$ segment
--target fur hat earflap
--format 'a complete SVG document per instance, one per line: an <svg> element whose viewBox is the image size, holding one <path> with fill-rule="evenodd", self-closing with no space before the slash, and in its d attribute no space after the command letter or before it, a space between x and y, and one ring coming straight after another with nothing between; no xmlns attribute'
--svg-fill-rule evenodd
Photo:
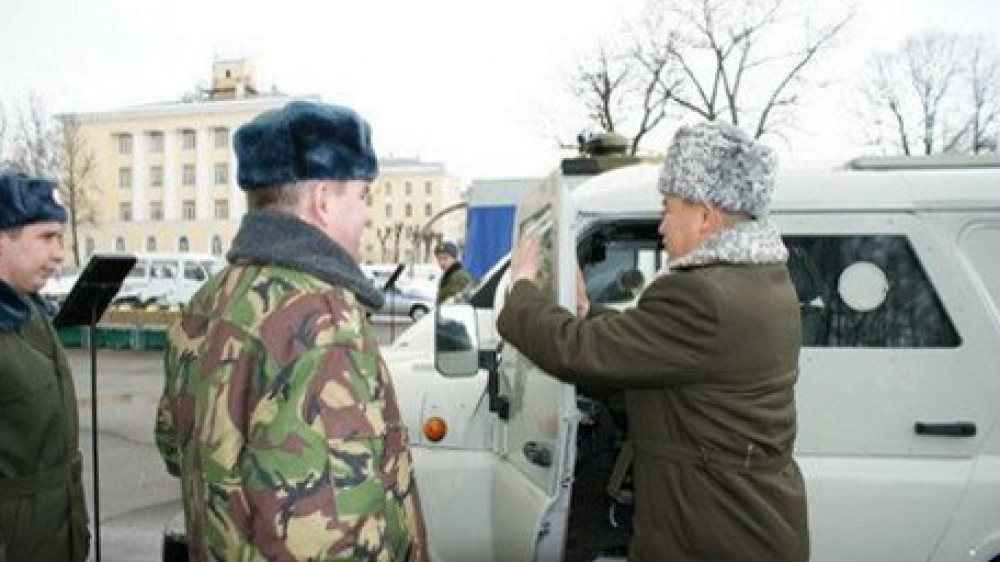
<svg viewBox="0 0 1000 562"><path fill-rule="evenodd" d="M766 216L769 212L774 185L776 158L771 149L752 139L740 129L728 123L712 121L696 125L683 127L677 131L668 149L659 180L659 190L665 195L675 195L689 201L711 203L729 213L744 213L756 218Z"/></svg>
<svg viewBox="0 0 1000 562"><path fill-rule="evenodd" d="M265 112L237 129L234 141L238 164L238 184L246 191L306 180L373 180L378 174L378 160L371 143L370 125L354 111L347 107L307 101L292 101L282 108Z"/></svg>

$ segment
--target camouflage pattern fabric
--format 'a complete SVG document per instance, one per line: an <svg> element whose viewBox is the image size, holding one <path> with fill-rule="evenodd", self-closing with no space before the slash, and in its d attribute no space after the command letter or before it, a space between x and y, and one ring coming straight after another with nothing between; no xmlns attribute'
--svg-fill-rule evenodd
<svg viewBox="0 0 1000 562"><path fill-rule="evenodd" d="M166 380L156 426L156 442L168 467L179 467L192 560L427 560L426 539L405 428L401 422L396 396L372 328L353 293L301 272L277 266L236 264L210 279L192 300L180 321L171 328L165 360Z"/></svg>

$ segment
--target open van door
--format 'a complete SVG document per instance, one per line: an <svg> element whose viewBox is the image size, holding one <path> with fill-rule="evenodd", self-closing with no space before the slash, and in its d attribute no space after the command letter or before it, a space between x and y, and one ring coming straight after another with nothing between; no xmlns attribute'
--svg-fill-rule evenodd
<svg viewBox="0 0 1000 562"><path fill-rule="evenodd" d="M509 417L500 420L498 445L500 456L493 478L492 506L494 560L560 560L565 541L576 449L575 441L578 418L574 387L550 377L510 346L504 346L501 356L500 385L509 402ZM542 253L540 260L539 283L567 308L575 311L575 254L574 215L567 189L560 172L556 171L531 192L526 193L517 207L512 243L529 234L539 234L542 238Z"/></svg>

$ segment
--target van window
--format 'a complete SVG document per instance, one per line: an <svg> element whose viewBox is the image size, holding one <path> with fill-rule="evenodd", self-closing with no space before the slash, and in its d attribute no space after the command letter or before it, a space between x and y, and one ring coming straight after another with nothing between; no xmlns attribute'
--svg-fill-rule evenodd
<svg viewBox="0 0 1000 562"><path fill-rule="evenodd" d="M788 266L800 301L803 330L803 345L810 347L924 348L957 347L961 342L953 324L939 297L906 237L900 235L814 236L796 235L783 238L790 253ZM858 271L866 275L853 276Z"/></svg>
<svg viewBox="0 0 1000 562"><path fill-rule="evenodd" d="M996 250L1000 245L1000 224L979 223L966 228L960 240L960 244L989 295L995 309L1000 312L1000 261L996 257Z"/></svg>
<svg viewBox="0 0 1000 562"><path fill-rule="evenodd" d="M143 261L137 261L135 265L129 272L127 276L130 278L145 279L147 274L147 263Z"/></svg>
<svg viewBox="0 0 1000 562"><path fill-rule="evenodd" d="M194 262L184 262L184 278L189 280L200 281L204 281L208 276L204 267L200 263Z"/></svg>

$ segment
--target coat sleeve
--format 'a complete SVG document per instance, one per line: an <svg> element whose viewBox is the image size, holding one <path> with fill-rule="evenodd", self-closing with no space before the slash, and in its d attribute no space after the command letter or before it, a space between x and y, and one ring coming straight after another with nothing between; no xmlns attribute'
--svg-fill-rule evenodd
<svg viewBox="0 0 1000 562"><path fill-rule="evenodd" d="M693 275L676 274L660 278L645 291L635 307L618 313L592 314L585 318L578 318L556 304L533 283L523 280L515 283L498 318L497 327L501 336L542 369L563 381L612 388L655 388L703 380L708 374L699 369L715 351L718 329L717 290Z"/></svg>
<svg viewBox="0 0 1000 562"><path fill-rule="evenodd" d="M175 423L173 415L172 406L175 398L173 389L176 377L176 366L171 358L174 352L168 348L164 358L164 387L158 403L154 433L155 443L169 473L174 476L179 476L178 442L175 430Z"/></svg>

